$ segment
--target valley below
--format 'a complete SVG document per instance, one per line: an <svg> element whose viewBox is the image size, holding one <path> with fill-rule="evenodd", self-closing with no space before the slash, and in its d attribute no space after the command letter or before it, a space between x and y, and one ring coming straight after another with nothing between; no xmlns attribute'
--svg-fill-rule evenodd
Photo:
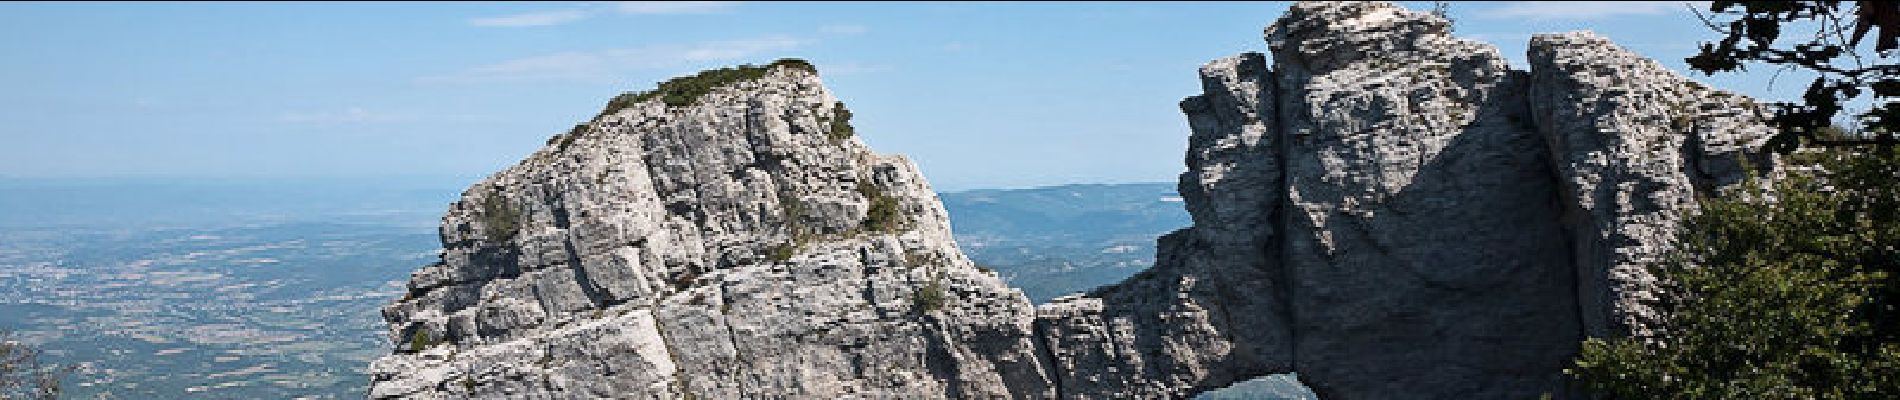
<svg viewBox="0 0 1900 400"><path fill-rule="evenodd" d="M204 188L193 203L149 204L166 199L94 203L74 211L70 195L134 200L148 185L121 184L91 186L81 193L65 190L12 191L0 239L0 327L47 351L55 363L79 367L65 385L67 398L271 398L360 399L367 387L366 364L391 350L380 308L402 295L410 271L435 259L439 245L433 225L452 190L418 184L395 191L405 196L361 194L365 200L338 207L334 201L284 201L299 189L262 183ZM978 264L993 270L1036 302L1113 283L1152 265L1155 237L1191 223L1170 183L1069 185L1024 189L972 190L942 194L960 245ZM1207 395L1202 398L1310 398L1288 377L1271 377ZM124 215L106 222L75 217L85 215ZM221 204L213 210L195 204Z"/></svg>

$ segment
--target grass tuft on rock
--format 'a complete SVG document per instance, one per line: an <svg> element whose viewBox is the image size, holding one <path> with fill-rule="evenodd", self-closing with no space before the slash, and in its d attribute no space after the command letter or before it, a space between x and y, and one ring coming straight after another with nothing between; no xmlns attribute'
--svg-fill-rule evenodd
<svg viewBox="0 0 1900 400"><path fill-rule="evenodd" d="M700 97L718 88L739 82L756 80L765 76L774 68L786 68L816 74L816 68L806 60L785 57L764 66L747 65L703 71L693 75L673 78L659 84L653 90L638 92L629 92L616 96L610 100L600 115L606 115L658 97L669 107L685 107L695 104Z"/></svg>

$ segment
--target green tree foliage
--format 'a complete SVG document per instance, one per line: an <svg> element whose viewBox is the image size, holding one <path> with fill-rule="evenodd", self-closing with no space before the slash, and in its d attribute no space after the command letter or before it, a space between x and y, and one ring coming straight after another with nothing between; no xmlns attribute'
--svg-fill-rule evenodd
<svg viewBox="0 0 1900 400"><path fill-rule="evenodd" d="M426 329L416 329L412 334L409 343L411 352L420 352L438 343Z"/></svg>
<svg viewBox="0 0 1900 400"><path fill-rule="evenodd" d="M1784 179L1772 191L1748 190L1736 197L1703 201L1704 212L1691 218L1681 235L1681 251L1672 261L1653 267L1679 296L1665 304L1669 332L1648 342L1632 338L1588 340L1572 373L1590 389L1620 399L1891 399L1900 394L1900 283L1900 178L1900 152L1883 146L1797 154L1796 160L1814 172Z"/></svg>
<svg viewBox="0 0 1900 400"><path fill-rule="evenodd" d="M60 382L72 369L46 364L41 359L42 351L30 345L21 342L10 332L0 332L0 398L11 399L31 399L50 400L59 398L61 386Z"/></svg>
<svg viewBox="0 0 1900 400"><path fill-rule="evenodd" d="M1783 68L1809 70L1819 75L1807 88L1800 102L1775 103L1770 123L1781 131L1767 145L1769 149L1786 154L1804 145L1834 146L1885 145L1900 143L1900 105L1889 102L1900 98L1900 66L1886 55L1900 47L1900 2L1860 1L1845 9L1842 1L1713 1L1704 22L1724 36L1714 43L1702 43L1698 54L1686 59L1691 68L1708 74L1741 70L1752 61ZM1821 133L1833 125L1849 103L1871 94L1872 106L1854 116L1856 121L1847 137L1822 138ZM1864 58L1856 49L1869 32L1877 32L1874 48L1879 58ZM1796 32L1784 38L1785 28L1814 26L1815 32Z"/></svg>
<svg viewBox="0 0 1900 400"><path fill-rule="evenodd" d="M816 67L803 59L788 58L777 60L765 66L744 65L703 71L691 76L676 77L661 83L654 89L649 91L624 93L611 99L600 115L610 114L650 99L659 98L669 107L685 107L694 104L698 98L718 88L738 82L755 80L763 77L774 68L788 68L816 74Z"/></svg>
<svg viewBox="0 0 1900 400"><path fill-rule="evenodd" d="M894 232L902 228L907 220L900 209L898 200L886 194L874 184L861 181L857 187L858 191L868 200L869 206L863 225L866 230L877 232Z"/></svg>
<svg viewBox="0 0 1900 400"><path fill-rule="evenodd" d="M482 200L482 216L484 236L493 241L502 242L512 239L519 229L519 214L515 207L511 206L504 197L496 193L490 193Z"/></svg>
<svg viewBox="0 0 1900 400"><path fill-rule="evenodd" d="M947 303L948 299L943 284L933 281L926 284L915 292L913 299L914 305L919 312L929 312L939 310Z"/></svg>
<svg viewBox="0 0 1900 400"><path fill-rule="evenodd" d="M834 142L840 142L849 138L855 134L855 129L850 123L852 116L852 112L841 102L837 102L834 108L833 117L830 122L828 137Z"/></svg>

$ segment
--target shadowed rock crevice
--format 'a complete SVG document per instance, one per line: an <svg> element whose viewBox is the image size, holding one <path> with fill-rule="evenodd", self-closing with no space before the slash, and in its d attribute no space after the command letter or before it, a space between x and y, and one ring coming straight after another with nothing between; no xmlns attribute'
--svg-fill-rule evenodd
<svg viewBox="0 0 1900 400"><path fill-rule="evenodd" d="M1529 59L1533 75L1530 106L1551 151L1573 245L1585 329L1590 336L1632 335L1640 337L1660 334L1655 307L1668 293L1640 266L1660 260L1673 244L1673 231L1695 207L1696 197L1710 195L1741 182L1748 169L1772 178L1775 173L1773 156L1755 151L1772 131L1758 119L1758 106L1750 99L1697 84L1589 32L1535 35L1530 42Z"/></svg>
<svg viewBox="0 0 1900 400"><path fill-rule="evenodd" d="M809 69L772 67L759 77L711 89L691 105L672 106L657 100L628 103L477 185L443 217L444 261L414 274L411 297L385 308L393 337L418 331L458 333L456 340L414 353L392 354L373 364L371 398L533 397L700 398L781 397L991 397L1051 391L1030 337L1033 309L1020 293L975 269L952 242L943 210L912 164L900 157L875 155L854 138L835 139L825 134L838 104ZM890 231L862 229L871 200L856 189L867 178L906 221ZM506 241L482 236L489 215L481 205L491 194L523 206ZM942 303L925 310L913 298L926 286L943 286ZM792 225L804 225L813 235L801 239ZM585 365L615 367L608 374Z"/></svg>
<svg viewBox="0 0 1900 400"><path fill-rule="evenodd" d="M1771 131L1755 119L1750 100L1705 88L1589 33L1539 35L1530 45L1530 71L1512 71L1491 45L1451 37L1445 19L1380 2L1298 3L1263 32L1271 54L1245 53L1212 61L1199 70L1203 92L1179 103L1192 132L1178 186L1194 225L1158 238L1155 265L1122 282L1038 306L970 262L952 241L945 211L914 165L901 157L875 154L854 138L829 135L842 109L809 68L775 67L711 89L689 104L629 100L509 168L473 185L442 219L443 260L414 273L408 296L384 308L393 342L424 332L443 343L386 356L371 365L373 398L601 397L632 398L1182 398L1263 375L1294 373L1324 399L1573 397L1560 372L1584 336L1660 335L1654 303L1669 296L1640 267L1664 254L1695 198L1740 183L1745 168L1772 172L1773 159L1751 152Z"/></svg>
<svg viewBox="0 0 1900 400"><path fill-rule="evenodd" d="M1641 334L1630 322L1650 317L1644 302L1667 294L1633 272L1650 259L1629 257L1665 250L1680 216L1694 211L1693 196L1740 182L1742 164L1771 171L1771 159L1745 151L1767 136L1739 97L1709 90L1587 33L1541 36L1533 41L1532 72L1512 70L1492 46L1449 36L1449 23L1435 16L1376 3L1298 3L1265 32L1273 55L1271 69L1254 52L1211 62L1201 71L1206 92L1181 102L1193 131L1180 187L1196 225L1161 238L1156 266L1122 283L1043 305L1038 323L1063 371L1067 397L1184 397L1255 376L1294 371L1323 399L1577 397L1560 373L1584 336ZM1674 124L1632 130L1630 121L1678 121ZM1264 91L1257 102L1232 101L1248 90ZM1653 155L1640 147L1652 145L1680 155ZM1745 159L1711 167L1700 163L1718 159ZM1655 107L1664 98L1677 107Z"/></svg>

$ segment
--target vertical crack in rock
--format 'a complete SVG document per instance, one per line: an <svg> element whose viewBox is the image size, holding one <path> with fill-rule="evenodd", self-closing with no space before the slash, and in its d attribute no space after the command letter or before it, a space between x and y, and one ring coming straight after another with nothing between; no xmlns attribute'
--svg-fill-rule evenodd
<svg viewBox="0 0 1900 400"><path fill-rule="evenodd" d="M1293 293L1296 369L1320 397L1333 398L1419 397L1530 398L1561 388L1558 365L1575 351L1571 297L1552 293L1569 291L1571 270L1563 252L1557 209L1548 207L1553 188L1546 185L1542 144L1533 133L1507 121L1523 103L1511 89L1512 72L1493 46L1450 37L1446 20L1382 3L1299 3L1265 32L1278 69L1286 140L1285 181L1290 212L1285 251Z"/></svg>
<svg viewBox="0 0 1900 400"><path fill-rule="evenodd" d="M1630 248L1666 249L1674 226L1619 226L1617 219L1669 222L1695 210L1693 202L1653 204L1657 193L1707 191L1739 181L1741 165L1701 166L1703 159L1741 159L1760 169L1773 164L1745 150L1766 136L1759 122L1735 110L1747 101L1706 90L1664 69L1628 70L1630 65L1652 64L1619 49L1573 48L1578 62L1613 63L1622 67L1533 65L1533 69L1590 71L1595 79L1629 86L1689 88L1670 97L1696 105L1662 116L1654 106L1556 115L1541 109L1553 102L1574 102L1587 87L1552 85L1545 72L1513 71L1489 45L1450 37L1445 20L1383 3L1299 3L1266 31L1274 58L1265 100L1254 104L1222 103L1217 70L1245 65L1249 55L1215 61L1202 71L1209 90L1181 103L1194 129L1181 189L1196 226L1163 237L1155 268L1084 296L1059 299L1041 308L1038 326L1063 372L1065 397L1179 397L1261 374L1294 370L1324 398L1464 397L1468 398L1572 397L1560 372L1584 334L1631 334L1590 328L1643 317L1644 310L1578 295L1598 289L1648 301L1667 294L1636 278L1588 280L1609 271L1626 274L1642 262L1601 258ZM1577 161L1612 161L1610 167L1687 174L1691 179L1642 185L1640 175L1624 173L1592 188L1636 188L1608 202L1636 200L1660 215L1631 215L1632 209L1588 215L1573 166ZM1674 159L1613 147L1579 155L1575 145L1555 144L1566 135L1604 136L1719 138L1714 146L1679 139L1659 148L1688 154ZM1220 285L1216 292L1256 279L1268 282L1256 297L1280 299L1281 307L1237 313L1231 298L1197 304L1197 285ZM1280 336L1198 342L1198 346L1157 346L1152 337L1179 337L1267 320ZM1241 345L1292 347L1269 359L1294 365L1253 369L1230 358ZM1723 126L1707 129L1702 122L1643 132L1617 128L1617 120L1678 121L1686 117ZM1199 263L1201 251L1233 255L1221 243L1268 238L1246 257ZM1573 239L1578 231L1624 235L1626 246L1592 246ZM1255 123L1248 115L1269 115L1262 138L1232 127ZM1216 326L1184 315L1182 310L1219 314ZM1234 158L1232 142L1264 146ZM1255 177L1222 193L1219 184ZM1254 265L1278 274L1248 275Z"/></svg>
<svg viewBox="0 0 1900 400"><path fill-rule="evenodd" d="M1281 321L1289 323L1285 329L1288 355L1285 369L1291 372L1300 359L1299 354L1290 349L1292 343L1298 343L1300 332L1291 328L1290 321L1296 321L1300 316L1298 310L1290 306L1298 291L1290 281L1299 268L1288 260L1287 243L1289 235L1278 235L1267 242L1268 257L1265 262L1269 265L1278 265L1280 270L1275 281L1269 288L1275 301L1282 306ZM1288 108L1276 106L1283 103L1278 85L1262 90L1262 105L1276 105L1275 110L1263 110L1262 114L1274 117L1268 126L1271 130L1268 134L1275 142L1281 144L1270 149L1273 156L1275 179L1283 185L1286 179L1287 161L1290 157L1288 150L1291 146L1284 145L1291 140L1286 123ZM1289 192L1282 187L1275 195L1271 206L1270 226L1281 227L1290 226L1291 216ZM1270 71L1269 85L1280 80L1279 71Z"/></svg>
<svg viewBox="0 0 1900 400"><path fill-rule="evenodd" d="M1049 382L1054 398L1061 399L1069 398L1065 388L1068 383L1066 371L1060 369L1055 362L1056 358L1055 353L1051 350L1053 338L1048 335L1052 328L1047 325L1052 322L1038 318L1032 325L1037 360Z"/></svg>
<svg viewBox="0 0 1900 400"><path fill-rule="evenodd" d="M1267 69L1264 54L1248 53L1211 62L1200 70L1205 93L1181 101L1194 134L1189 138L1188 171L1181 175L1180 190L1196 226L1160 237L1155 267L1121 283L1098 289L1086 295L1061 298L1039 308L1038 329L1048 340L1054 364L1067 375L1060 380L1064 398L1134 397L1139 398L1184 397L1251 377L1291 371L1290 339L1283 297L1276 295L1285 278L1279 265L1270 263L1280 173L1272 121L1276 106L1261 101L1272 97L1273 76Z"/></svg>
<svg viewBox="0 0 1900 400"><path fill-rule="evenodd" d="M793 63L760 68L757 75L724 83L687 104L666 104L661 97L624 103L473 187L443 217L444 261L415 273L411 295L385 308L392 341L408 344L419 331L431 338L421 351L402 350L373 362L371 396L377 398L495 397L631 397L635 398L842 397L916 398L954 393L973 397L1054 396L1031 336L1033 308L1021 293L976 270L952 242L945 213L915 167L901 157L875 155L854 137L829 137L838 104L810 69ZM945 296L935 328L919 324L912 296L927 282L941 283ZM866 222L873 200L893 203L902 220L875 228ZM933 254L931 266L871 273L914 254ZM933 378L930 362L950 364L954 377ZM859 180L876 181L876 200L859 194ZM463 386L451 371L465 371L480 384ZM938 331L937 346L924 346L920 333Z"/></svg>
<svg viewBox="0 0 1900 400"><path fill-rule="evenodd" d="M371 364L373 398L617 397L622 398L1182 398L1254 377L1295 371L1323 399L1575 397L1560 374L1584 336L1664 335L1655 304L1671 295L1643 269L1673 247L1673 233L1701 196L1728 190L1752 170L1773 176L1774 158L1751 151L1770 135L1748 99L1704 87L1589 33L1538 35L1529 44L1529 71L1513 71L1491 45L1451 37L1448 20L1381 2L1300 2L1263 31L1271 55L1245 53L1212 61L1199 70L1203 92L1179 103L1191 130L1178 188L1195 225L1159 237L1155 265L1122 282L1036 306L994 276L978 271L952 241L946 213L916 167L900 156L875 155L854 137L831 137L846 116L809 66L792 61L755 69L683 103L671 96L616 98L614 109L464 192L442 219L442 260L413 273L408 295L383 309L397 351Z"/></svg>
<svg viewBox="0 0 1900 400"><path fill-rule="evenodd" d="M729 287L723 283L718 287L720 295L720 305L721 309L719 321L726 331L727 346L736 351L740 347L737 341L740 335L733 327L732 321L727 317L730 313L730 305L732 300L728 295ZM733 393L742 398L744 398L749 394L744 380L737 380ZM718 379L718 377L707 377L709 378Z"/></svg>
<svg viewBox="0 0 1900 400"><path fill-rule="evenodd" d="M1770 155L1754 151L1773 131L1754 117L1752 100L1702 86L1589 32L1534 35L1528 52L1533 78L1530 105L1549 146L1571 231L1585 332L1592 336L1651 336L1663 333L1656 304L1668 295L1643 266L1660 261L1674 244L1673 235L1686 216L1696 210L1695 199L1741 182L1747 168L1771 177L1774 163Z"/></svg>

